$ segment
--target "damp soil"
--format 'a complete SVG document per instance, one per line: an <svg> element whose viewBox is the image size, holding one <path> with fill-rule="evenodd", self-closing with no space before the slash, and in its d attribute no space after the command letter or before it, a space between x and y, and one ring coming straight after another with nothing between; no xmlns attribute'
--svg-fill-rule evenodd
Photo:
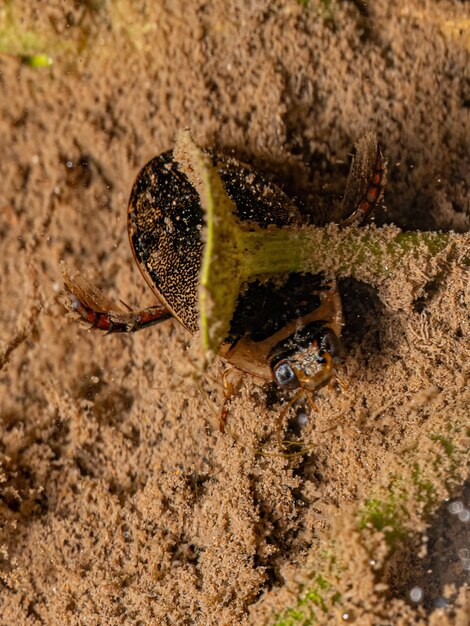
<svg viewBox="0 0 470 626"><path fill-rule="evenodd" d="M287 397L249 377L231 403L225 434L218 432L224 364L217 360L202 380L196 376L194 339L175 319L130 336L88 332L67 318L61 302L60 259L79 269L112 298L140 308L156 302L133 261L126 230L127 201L137 172L150 158L172 147L177 129L189 127L198 143L231 153L267 173L296 201L306 220L322 224L333 218L346 181L351 147L366 131L376 131L390 166L384 203L374 215L377 225L392 223L401 228L468 232L470 220L470 39L466 1L298 2L294 0L222 2L51 2L8 2L0 15L0 145L0 590L0 625L203 624L307 624L286 608L298 606L298 594L316 574L308 567L327 537L344 547L350 565L349 613L329 606L316 615L319 623L464 625L470 622L468 579L470 538L464 512L470 505L466 466L455 467L447 498L428 520L432 529L416 528L416 535L380 570L360 552L348 512L371 494L380 476L398 469L403 442L418 438L436 414L444 425L468 413L468 278L464 262L448 258L437 276L421 276L414 298L401 298L399 281L385 300L369 285L349 279L342 281L347 357L341 375L349 387L318 392L316 414L300 403L285 419L284 437L302 440L305 454L286 456L277 450L277 422ZM37 69L28 64L27 33L35 35L54 63ZM421 588L423 600L412 603L409 591ZM419 257L415 258L414 277L422 274Z"/></svg>

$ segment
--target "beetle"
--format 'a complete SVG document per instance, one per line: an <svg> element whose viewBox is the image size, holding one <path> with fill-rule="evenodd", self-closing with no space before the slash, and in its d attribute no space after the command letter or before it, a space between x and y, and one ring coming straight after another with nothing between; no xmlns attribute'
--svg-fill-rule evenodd
<svg viewBox="0 0 470 626"><path fill-rule="evenodd" d="M140 311L122 309L79 273L72 273L63 265L68 308L79 318L94 328L109 332L133 332L174 317L193 335L198 331L198 285L203 247L201 236L203 213L198 193L180 167L172 150L153 158L141 169L132 188L128 208L128 235L134 258L143 276L159 301L156 305ZM239 296L228 334L218 353L236 369L268 381L275 381L282 390L298 390L282 413L281 418L303 392L312 406L315 410L314 391L335 380L345 387L335 370L344 353L340 337L343 323L341 301L335 282L322 274L304 275L293 273L283 278L258 280L247 285ZM260 228L302 225L302 217L296 206L281 189L256 170L232 157L209 151L228 194L234 202L240 221L253 222ZM386 176L386 163L375 135L369 134L357 147L356 172L350 175L343 200L343 225L359 225L369 216L382 197ZM235 391L231 375L226 373L224 380L225 399L220 422L223 431L227 410L227 402Z"/></svg>

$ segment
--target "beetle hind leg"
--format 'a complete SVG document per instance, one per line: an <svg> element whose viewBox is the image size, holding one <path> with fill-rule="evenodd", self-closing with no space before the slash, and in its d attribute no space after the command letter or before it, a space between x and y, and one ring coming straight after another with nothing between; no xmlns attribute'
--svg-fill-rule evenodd
<svg viewBox="0 0 470 626"><path fill-rule="evenodd" d="M130 310L125 312L94 285L78 272L72 273L65 263L60 263L65 285L63 303L70 313L76 318L89 324L89 328L95 328L109 333L118 332L133 332L171 318L171 314L165 306L157 305L138 311Z"/></svg>
<svg viewBox="0 0 470 626"><path fill-rule="evenodd" d="M372 212L382 199L386 182L387 163L377 139L375 133L369 133L360 139L356 147L356 154L352 163L343 200L343 219L340 223L341 226L360 225Z"/></svg>

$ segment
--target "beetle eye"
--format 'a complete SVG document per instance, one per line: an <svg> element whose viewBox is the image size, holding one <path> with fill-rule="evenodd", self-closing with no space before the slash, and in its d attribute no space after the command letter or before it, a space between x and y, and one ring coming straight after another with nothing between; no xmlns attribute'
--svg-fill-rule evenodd
<svg viewBox="0 0 470 626"><path fill-rule="evenodd" d="M300 386L297 377L290 364L286 361L281 361L277 366L274 372L277 383L282 387L286 389L294 389Z"/></svg>

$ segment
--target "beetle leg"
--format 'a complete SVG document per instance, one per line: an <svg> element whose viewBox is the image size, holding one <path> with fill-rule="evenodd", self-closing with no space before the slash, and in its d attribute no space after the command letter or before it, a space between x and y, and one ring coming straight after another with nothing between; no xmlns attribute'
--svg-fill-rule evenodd
<svg viewBox="0 0 470 626"><path fill-rule="evenodd" d="M334 372L332 378L332 382L333 380L336 382L341 386L343 390L347 391L349 388L349 384L340 377L338 376L336 372Z"/></svg>
<svg viewBox="0 0 470 626"><path fill-rule="evenodd" d="M229 410L228 403L232 397L239 392L242 380L242 376L239 370L235 368L228 368L223 375L223 383L224 399L219 420L219 426L220 432L225 433L225 426Z"/></svg>
<svg viewBox="0 0 470 626"><path fill-rule="evenodd" d="M359 225L370 215L382 198L386 182L387 163L374 135L366 136L358 143L355 161L352 165L343 202L348 208L353 209L351 214L340 222L340 226ZM369 176L369 180L364 182L365 190L361 191L363 176Z"/></svg>
<svg viewBox="0 0 470 626"><path fill-rule="evenodd" d="M314 400L313 393L314 392L308 391L307 394L307 399L311 407L315 412L319 412L320 410L318 406Z"/></svg>
<svg viewBox="0 0 470 626"><path fill-rule="evenodd" d="M67 309L77 318L89 323L91 328L95 328L109 332L133 332L173 317L166 307L162 305L156 305L140 311L124 311L94 285L78 272L72 273L64 263L60 263L65 283L65 295L63 302Z"/></svg>
<svg viewBox="0 0 470 626"><path fill-rule="evenodd" d="M278 417L277 423L278 445L280 449L282 446L282 428L284 419L290 409L305 392L305 390L301 388L288 402L280 413Z"/></svg>
<svg viewBox="0 0 470 626"><path fill-rule="evenodd" d="M65 291L68 301L66 305L71 312L78 315L81 320L90 324L90 328L94 328L105 331L108 333L119 332L134 332L143 329L172 317L168 310L164 306L160 305L153 306L143 310L138 311L132 310L127 312L112 310L102 311L88 305L83 302L71 291L66 286Z"/></svg>

